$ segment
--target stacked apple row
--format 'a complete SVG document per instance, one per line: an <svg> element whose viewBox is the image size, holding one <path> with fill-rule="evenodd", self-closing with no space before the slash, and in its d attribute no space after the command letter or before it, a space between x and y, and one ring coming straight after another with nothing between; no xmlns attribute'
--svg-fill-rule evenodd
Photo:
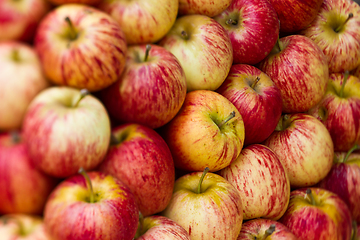
<svg viewBox="0 0 360 240"><path fill-rule="evenodd" d="M179 1L153 1L151 11L146 3L135 3L135 10L143 14L133 13L130 4L101 1L98 5L66 4L58 1L52 10L47 2L36 30L19 33L19 28L5 28L0 43L0 98L4 104L0 104L0 215L0 235L8 239L16 232L24 235L31 234L38 239L247 239L251 236L263 239L270 235L274 239L355 239L360 225L360 208L357 202L360 195L360 152L356 152L360 141L360 7L351 0L315 1L305 6L299 1L280 4L276 1L219 1L217 6ZM303 13L294 14L295 9L305 9Z"/></svg>

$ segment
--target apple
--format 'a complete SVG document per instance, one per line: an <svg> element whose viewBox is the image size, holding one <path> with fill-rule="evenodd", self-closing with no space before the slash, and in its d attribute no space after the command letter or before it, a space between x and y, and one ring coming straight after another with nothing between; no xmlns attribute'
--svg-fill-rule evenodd
<svg viewBox="0 0 360 240"><path fill-rule="evenodd" d="M44 226L46 231L53 240L67 239L68 240L79 239L116 240L114 239L132 240L136 233L139 217L139 211L134 196L131 191L126 185L116 178L110 175L95 171L87 173L81 168L79 173L63 180L52 192L47 201L44 212Z"/></svg>
<svg viewBox="0 0 360 240"><path fill-rule="evenodd" d="M231 68L229 74L224 82L216 91L228 99L239 111L243 119L246 134L245 135L244 145L247 146L251 144L263 142L275 129L280 119L282 111L282 102L281 93L279 89L270 78L269 76L257 68L253 66L245 64L234 64Z"/></svg>
<svg viewBox="0 0 360 240"><path fill-rule="evenodd" d="M350 239L352 229L351 214L345 202L336 194L324 189L312 187L313 188L303 188L291 191L289 206L283 217L279 221L290 229L299 240L346 240Z"/></svg>
<svg viewBox="0 0 360 240"><path fill-rule="evenodd" d="M267 239L276 240L298 240L298 238L284 225L278 221L267 219L258 218L246 221L242 225L241 231L237 239L238 240L250 240L259 239L263 240Z"/></svg>
<svg viewBox="0 0 360 240"><path fill-rule="evenodd" d="M209 168L205 168L204 172L193 172L185 175L176 180L174 188L174 192L171 200L167 208L163 211L162 215L173 220L183 227L189 233L191 240L206 240L210 239L223 240L236 240L240 232L243 219L243 211L241 198L236 188L232 185L224 178L214 173L208 173Z"/></svg>
<svg viewBox="0 0 360 240"><path fill-rule="evenodd" d="M26 214L7 214L0 217L0 232L1 240L50 240L49 236L45 232L44 225L42 217L36 215Z"/></svg>
<svg viewBox="0 0 360 240"><path fill-rule="evenodd" d="M216 90L225 80L230 70L233 60L233 50L230 38L223 27L213 19L204 15L192 14L194 15L186 15L178 18L168 33L162 38L158 44L164 47L176 56L185 72L187 85L187 91L200 90Z"/></svg>
<svg viewBox="0 0 360 240"><path fill-rule="evenodd" d="M288 113L294 113L305 112L319 102L325 93L329 75L329 68L327 60L325 56L321 50L313 41L306 37L301 35L291 35L280 38L277 44L272 51L259 65L259 69L266 73L277 86L281 92L283 103L283 112Z"/></svg>
<svg viewBox="0 0 360 240"><path fill-rule="evenodd" d="M228 34L232 44L233 50L233 62L252 65L256 64L263 60L270 52L274 47L279 35L279 20L275 10L268 0L233 0L228 8L215 17L213 18L222 25Z"/></svg>
<svg viewBox="0 0 360 240"><path fill-rule="evenodd" d="M81 4L93 6L98 6L96 5L100 3L104 0L48 0L50 3L56 6L67 4Z"/></svg>
<svg viewBox="0 0 360 240"><path fill-rule="evenodd" d="M109 146L111 131L109 117L105 108L99 100L87 92L64 86L55 86L46 89L36 96L30 104L25 115L23 127L24 140L28 148L29 154L33 161L36 167L51 176L63 178L68 177L76 173L80 167L89 170L93 169L102 162L107 152Z"/></svg>
<svg viewBox="0 0 360 240"><path fill-rule="evenodd" d="M351 74L359 78L360 78L360 65L359 63L358 67L357 67L353 70Z"/></svg>
<svg viewBox="0 0 360 240"><path fill-rule="evenodd" d="M46 200L49 195L58 182L57 180L36 169L31 158L30 157L21 132L6 132L4 133L0 133L0 193L1 199L0 210L0 214L42 214Z"/></svg>
<svg viewBox="0 0 360 240"><path fill-rule="evenodd" d="M334 152L334 146L329 133L324 125L318 120L310 115L303 113L295 113L293 114L284 114L281 118L278 125L275 130L263 144L267 146L275 152L279 158L285 169L290 181L291 188L307 187L311 186L321 181L329 172L333 164Z"/></svg>
<svg viewBox="0 0 360 240"><path fill-rule="evenodd" d="M217 1L209 0L179 0L179 8L178 12L179 16L196 14L210 16L208 17L213 17L219 14L230 6L232 0Z"/></svg>
<svg viewBox="0 0 360 240"><path fill-rule="evenodd" d="M101 90L115 82L122 73L125 66L127 48L127 44L122 30L118 23L109 15L93 7L81 4L64 4L54 9L45 16L40 23L34 39L34 46L40 58L43 69L46 76L50 81L57 85L63 85L81 89L85 88L92 92Z"/></svg>
<svg viewBox="0 0 360 240"><path fill-rule="evenodd" d="M177 168L189 171L202 171L205 167L209 168L212 173L226 167L238 157L243 146L245 134L243 121L239 112L236 108L230 101L220 94L210 90L196 90L188 93L184 103L178 114L167 124L158 131L168 145L172 154L175 166Z"/></svg>
<svg viewBox="0 0 360 240"><path fill-rule="evenodd" d="M177 58L169 51L163 47L152 44L146 45L137 45L129 46L125 68L123 73L119 79L113 84L99 93L101 99L111 116L122 123L136 123L144 125L151 128L159 128L171 120L177 113L180 109L185 99L187 90L185 74Z"/></svg>
<svg viewBox="0 0 360 240"><path fill-rule="evenodd" d="M33 39L36 31L37 26L42 19L50 10L51 6L47 0L23 0L19 1L7 0L0 0L0 42L5 41L18 41L31 43Z"/></svg>
<svg viewBox="0 0 360 240"><path fill-rule="evenodd" d="M309 110L308 113L318 119L326 126L331 136L334 146L334 151L348 151L357 142L360 137L360 79L346 72L345 74L339 73L332 73L329 78L327 90L321 101Z"/></svg>
<svg viewBox="0 0 360 240"><path fill-rule="evenodd" d="M329 69L330 73L335 72L342 72L354 69L358 64L360 57L360 32L358 31L360 26L360 6L351 0L339 0L335 1L329 0L323 0L323 3L315 19L311 22L309 26L304 29L300 33L312 39L320 48L324 53L329 63Z"/></svg>
<svg viewBox="0 0 360 240"><path fill-rule="evenodd" d="M179 0L134 0L130 1L126 0L104 0L96 7L99 9L110 15L120 26L123 31L126 38L126 41L129 45L140 44L154 43L161 39L172 27L176 19L179 6Z"/></svg>
<svg viewBox="0 0 360 240"><path fill-rule="evenodd" d="M0 129L6 131L15 130L19 130L22 126L23 119L27 108L30 103L35 96L44 89L50 86L42 71L42 67L36 51L31 45L18 41L4 41L0 43L0 87Z"/></svg>
<svg viewBox="0 0 360 240"><path fill-rule="evenodd" d="M142 125L130 123L120 125L112 129L113 140L109 148L108 152L103 161L98 168L99 171L112 175L119 179L130 188L134 195L140 211L143 216L149 216L163 211L169 202L172 196L175 178L175 170L172 156L168 146L158 133L152 129Z"/></svg>
<svg viewBox="0 0 360 240"><path fill-rule="evenodd" d="M154 215L145 217L141 220L136 234L134 239L137 240L190 240L190 237L188 233L184 228L174 221L166 217L158 215Z"/></svg>

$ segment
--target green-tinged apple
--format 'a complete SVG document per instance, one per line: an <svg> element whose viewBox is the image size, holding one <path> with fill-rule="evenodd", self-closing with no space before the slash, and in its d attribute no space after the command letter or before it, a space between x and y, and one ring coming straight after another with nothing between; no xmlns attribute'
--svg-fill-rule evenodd
<svg viewBox="0 0 360 240"><path fill-rule="evenodd" d="M280 23L280 31L287 33L293 33L305 28L315 19L319 11L324 0L300 0L302 1L294 0L269 0L269 1L275 9L277 13Z"/></svg>
<svg viewBox="0 0 360 240"><path fill-rule="evenodd" d="M238 240L298 240L298 238L284 225L278 221L267 219L258 218L254 219L244 222L242 225L241 231L237 239Z"/></svg>
<svg viewBox="0 0 360 240"><path fill-rule="evenodd" d="M23 42L32 42L34 36L36 31L37 26L42 19L50 10L51 6L47 0L22 0L18 1L8 0L0 0L0 42L2 41L17 40Z"/></svg>
<svg viewBox="0 0 360 240"><path fill-rule="evenodd" d="M179 16L186 15L196 14L210 16L208 17L213 17L219 14L230 6L232 0L215 1L213 0L179 0Z"/></svg>
<svg viewBox="0 0 360 240"><path fill-rule="evenodd" d="M329 75L329 67L326 57L319 47L310 39L301 35L291 35L280 38L270 54L259 64L259 68L268 75L281 91L283 103L283 112L288 113L294 113L305 112L319 102L325 93Z"/></svg>
<svg viewBox="0 0 360 240"><path fill-rule="evenodd" d="M329 172L333 164L334 152L334 146L329 133L324 125L318 120L310 115L302 113L295 113L293 114L284 114L281 118L278 125L273 133L264 142L264 144L274 151L283 165L289 178L291 187L295 188L312 186L322 180Z"/></svg>
<svg viewBox="0 0 360 240"><path fill-rule="evenodd" d="M279 35L279 20L275 10L268 0L233 0L230 6L220 14L213 18L222 25L227 32L231 41L233 49L233 62L236 63L248 64L253 65L258 63L266 57L274 47Z"/></svg>
<svg viewBox="0 0 360 240"><path fill-rule="evenodd" d="M238 189L242 201L243 209L243 219L245 220L257 218L265 218L274 220L278 220L283 215L287 208L289 202L290 192L290 182L284 167L275 153L269 148L263 145L257 144L252 144L242 150L238 158L227 167L219 171L218 175L222 176Z"/></svg>
<svg viewBox="0 0 360 240"><path fill-rule="evenodd" d="M303 188L291 191L289 206L283 217L279 221L283 224L288 227L291 232L301 240L349 240L351 236L352 226L351 214L345 202L336 194L321 188L311 187L313 188Z"/></svg>
<svg viewBox="0 0 360 240"><path fill-rule="evenodd" d="M153 216L148 216L142 219L140 217L140 221L137 232L135 236L134 240L190 240L190 236L186 230L181 226L173 220L163 216L157 215L151 215Z"/></svg>
<svg viewBox="0 0 360 240"><path fill-rule="evenodd" d="M21 129L23 120L27 107L36 95L44 89L50 86L42 71L42 67L36 51L31 45L18 41L4 41L0 43L0 103L0 130L6 131L13 130L17 130Z"/></svg>
<svg viewBox="0 0 360 240"><path fill-rule="evenodd" d="M174 23L178 14L179 2L178 0L131 0L133 1L125 0L104 0L96 7L113 17L120 26L124 33L126 38L126 42L130 45L137 44L141 44L154 43L160 39L170 30Z"/></svg>
<svg viewBox="0 0 360 240"><path fill-rule="evenodd" d="M110 147L104 160L100 165L98 169L100 171L114 176L119 179L130 188L134 195L140 211L143 216L149 216L163 211L169 202L171 198L173 190L175 178L175 171L173 159L170 150L166 143L157 132L152 129L142 125L129 123L120 125L112 129L112 139Z"/></svg>
<svg viewBox="0 0 360 240"><path fill-rule="evenodd" d="M23 214L7 214L0 217L0 234L1 240L50 240L49 236L47 235L45 231L43 222L43 218L37 215Z"/></svg>
<svg viewBox="0 0 360 240"><path fill-rule="evenodd" d="M191 240L236 240L240 232L243 219L243 211L241 198L236 188L232 185L224 178L214 173L207 173L208 168L205 168L204 172L193 172L185 175L176 180L173 195L169 204L162 214L163 215L173 220L183 227L189 233Z"/></svg>
<svg viewBox="0 0 360 240"><path fill-rule="evenodd" d="M309 26L300 32L302 34L313 40L320 48L324 53L328 60L330 73L335 72L342 72L354 69L359 64L360 54L360 6L352 0L324 0L318 13L315 19L311 22Z"/></svg>
<svg viewBox="0 0 360 240"><path fill-rule="evenodd" d="M52 82L57 85L63 85L81 89L86 88L91 92L100 90L110 85L116 81L123 71L126 59L127 45L123 31L117 22L109 15L93 7L82 4L64 4L54 9L45 16L40 23L34 39L34 46L40 58L46 77Z"/></svg>
<svg viewBox="0 0 360 240"><path fill-rule="evenodd" d="M158 130L169 147L173 157L176 169L178 168L189 171L201 171L208 166L211 172L217 171L226 167L238 157L243 146L245 134L244 124L241 115L234 105L227 99L218 93L208 90L198 90L187 93L184 103L178 114L167 124L162 128Z"/></svg>
<svg viewBox="0 0 360 240"><path fill-rule="evenodd" d="M348 151L360 138L360 78L350 75L346 72L345 74L339 73L332 73L329 78L327 90L321 101L315 106L308 111L309 114L315 117L325 125L331 136L334 146L334 151Z"/></svg>
<svg viewBox="0 0 360 240"><path fill-rule="evenodd" d="M29 155L25 142L23 141L21 133L15 132L7 133L0 133L0 193L1 199L0 210L0 214L16 214L20 213L27 214L42 214L46 200L49 195L58 182L57 180L45 174L37 169L34 165L32 160Z"/></svg>
<svg viewBox="0 0 360 240"><path fill-rule="evenodd" d="M125 69L120 78L113 84L99 93L100 98L103 103L112 117L122 123L136 123L144 125L151 128L158 128L164 125L172 119L180 109L185 99L187 90L185 74L177 58L169 51L163 47L152 44L146 45L133 45L128 47L128 51Z"/></svg>
<svg viewBox="0 0 360 240"><path fill-rule="evenodd" d="M254 66L243 64L234 64L231 69L225 81L216 91L232 102L242 116L245 128L245 136L244 145L247 146L251 144L260 143L270 136L270 135L275 129L280 119L282 111L282 101L281 94L279 89L270 78L269 76Z"/></svg>
<svg viewBox="0 0 360 240"><path fill-rule="evenodd" d="M64 178L75 174L81 166L86 170L91 170L98 166L103 160L107 152L109 145L111 133L110 121L106 110L102 103L96 98L85 91L63 86L55 86L46 89L36 96L30 104L25 115L23 127L24 140L27 145L30 157L32 158L35 165L44 172L52 176Z"/></svg>
<svg viewBox="0 0 360 240"><path fill-rule="evenodd" d="M101 240L132 240L135 236L137 230L139 218L139 211L134 196L131 191L126 185L116 178L110 175L95 171L87 173L81 168L78 174L72 176L62 181L54 190L49 197L46 204L44 212L44 226L46 231L52 240L75 240L79 239L88 240L92 239Z"/></svg>
<svg viewBox="0 0 360 240"><path fill-rule="evenodd" d="M180 62L185 72L188 91L199 90L216 90L223 82L226 78L233 62L233 51L230 39L224 28L220 24L210 17L203 15L193 14L195 15L187 15L177 18L172 28L158 44L164 47L174 54Z"/></svg>

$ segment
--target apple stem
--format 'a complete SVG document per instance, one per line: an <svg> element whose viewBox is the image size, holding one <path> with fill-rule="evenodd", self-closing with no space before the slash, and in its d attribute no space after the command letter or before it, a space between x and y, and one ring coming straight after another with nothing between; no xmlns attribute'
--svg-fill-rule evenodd
<svg viewBox="0 0 360 240"><path fill-rule="evenodd" d="M349 71L345 71L344 75L344 79L342 83L339 95L342 99L343 98L345 85L348 79L349 75Z"/></svg>
<svg viewBox="0 0 360 240"><path fill-rule="evenodd" d="M69 36L71 40L75 40L77 37L77 33L75 28L72 23L72 22L69 17L66 17L65 20L68 24L70 29L69 34Z"/></svg>
<svg viewBox="0 0 360 240"><path fill-rule="evenodd" d="M360 146L357 144L355 144L347 153L345 157L342 162L345 163L348 159L351 153L356 150L360 149Z"/></svg>
<svg viewBox="0 0 360 240"><path fill-rule="evenodd" d="M139 224L134 238L136 239L140 237L143 233L144 217L140 211L139 212Z"/></svg>
<svg viewBox="0 0 360 240"><path fill-rule="evenodd" d="M222 121L218 126L220 128L226 123L230 120L235 117L235 111L232 111L227 118Z"/></svg>
<svg viewBox="0 0 360 240"><path fill-rule="evenodd" d="M260 77L256 77L255 81L252 83L251 88L254 89L257 84L260 80Z"/></svg>
<svg viewBox="0 0 360 240"><path fill-rule="evenodd" d="M205 176L209 171L210 169L207 167L206 167L203 172L201 178L200 178L197 190L197 193L200 194L201 192L201 187L203 180Z"/></svg>
<svg viewBox="0 0 360 240"><path fill-rule="evenodd" d="M357 224L356 220L353 220L352 223L352 231L351 240L355 240L359 239L357 237Z"/></svg>
<svg viewBox="0 0 360 240"><path fill-rule="evenodd" d="M149 53L151 49L151 46L152 45L148 44L147 43L146 48L144 60L145 63L148 59Z"/></svg>
<svg viewBox="0 0 360 240"><path fill-rule="evenodd" d="M115 136L114 134L111 134L110 139L110 145L118 145L120 142Z"/></svg>
<svg viewBox="0 0 360 240"><path fill-rule="evenodd" d="M15 48L14 50L13 48L12 55L12 59L17 62L20 62L20 59L19 50Z"/></svg>
<svg viewBox="0 0 360 240"><path fill-rule="evenodd" d="M20 136L19 132L15 130L13 131L11 131L11 138L13 143L19 143L21 139Z"/></svg>
<svg viewBox="0 0 360 240"><path fill-rule="evenodd" d="M185 40L189 39L189 36L185 30L184 29L181 33L181 37L182 35L183 39L187 39Z"/></svg>
<svg viewBox="0 0 360 240"><path fill-rule="evenodd" d="M86 96L90 94L90 92L86 89L81 89L80 92L80 96L76 103L73 105L74 108L78 106L79 102Z"/></svg>
<svg viewBox="0 0 360 240"><path fill-rule="evenodd" d="M237 21L230 18L231 19L228 19L225 23L228 25L237 25L238 22Z"/></svg>
<svg viewBox="0 0 360 240"><path fill-rule="evenodd" d="M90 195L89 201L90 203L94 203L95 202L95 198L93 189L91 181L89 176L83 168L81 167L78 172L79 173L85 178L87 185Z"/></svg>
<svg viewBox="0 0 360 240"><path fill-rule="evenodd" d="M278 47L280 53L282 50L282 45L280 41L280 40L279 36L276 42L277 47Z"/></svg>
<svg viewBox="0 0 360 240"><path fill-rule="evenodd" d="M274 232L276 227L275 224L271 224L267 230L265 232L264 236L261 238L264 240Z"/></svg>
<svg viewBox="0 0 360 240"><path fill-rule="evenodd" d="M347 18L344 23L339 26L335 29L335 32L339 32L350 19L353 18L353 13L349 13Z"/></svg>
<svg viewBox="0 0 360 240"><path fill-rule="evenodd" d="M309 187L306 191L306 193L305 197L308 197L310 201L313 206L316 206L316 203L314 197L310 188Z"/></svg>

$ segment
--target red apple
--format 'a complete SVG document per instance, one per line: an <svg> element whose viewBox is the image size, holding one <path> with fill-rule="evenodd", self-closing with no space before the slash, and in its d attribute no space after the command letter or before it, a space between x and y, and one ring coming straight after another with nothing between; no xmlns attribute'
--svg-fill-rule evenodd
<svg viewBox="0 0 360 240"><path fill-rule="evenodd" d="M232 1L232 0L215 1L211 0L179 0L179 15L189 15L194 14L205 15L211 17L213 17L219 14L227 8L228 8Z"/></svg>
<svg viewBox="0 0 360 240"><path fill-rule="evenodd" d="M128 48L127 60L124 72L116 82L104 90L100 92L100 98L112 117L123 123L128 122L141 124L151 128L157 128L162 126L171 120L177 113L180 109L185 99L186 93L186 81L185 74L178 60L171 52L160 46L154 45L133 45Z"/></svg>
<svg viewBox="0 0 360 240"><path fill-rule="evenodd" d="M253 65L258 63L268 55L274 46L279 36L279 20L275 10L268 0L233 0L228 8L214 18L218 22L224 27L228 34L232 44L233 50L233 62Z"/></svg>
<svg viewBox="0 0 360 240"><path fill-rule="evenodd" d="M243 119L245 128L245 138L244 145L247 146L251 144L263 142L274 131L281 116L282 110L282 101L281 94L279 89L270 78L269 76L254 66L242 64L234 64L231 68L229 73L225 81L216 91L228 99L239 111Z"/></svg>

